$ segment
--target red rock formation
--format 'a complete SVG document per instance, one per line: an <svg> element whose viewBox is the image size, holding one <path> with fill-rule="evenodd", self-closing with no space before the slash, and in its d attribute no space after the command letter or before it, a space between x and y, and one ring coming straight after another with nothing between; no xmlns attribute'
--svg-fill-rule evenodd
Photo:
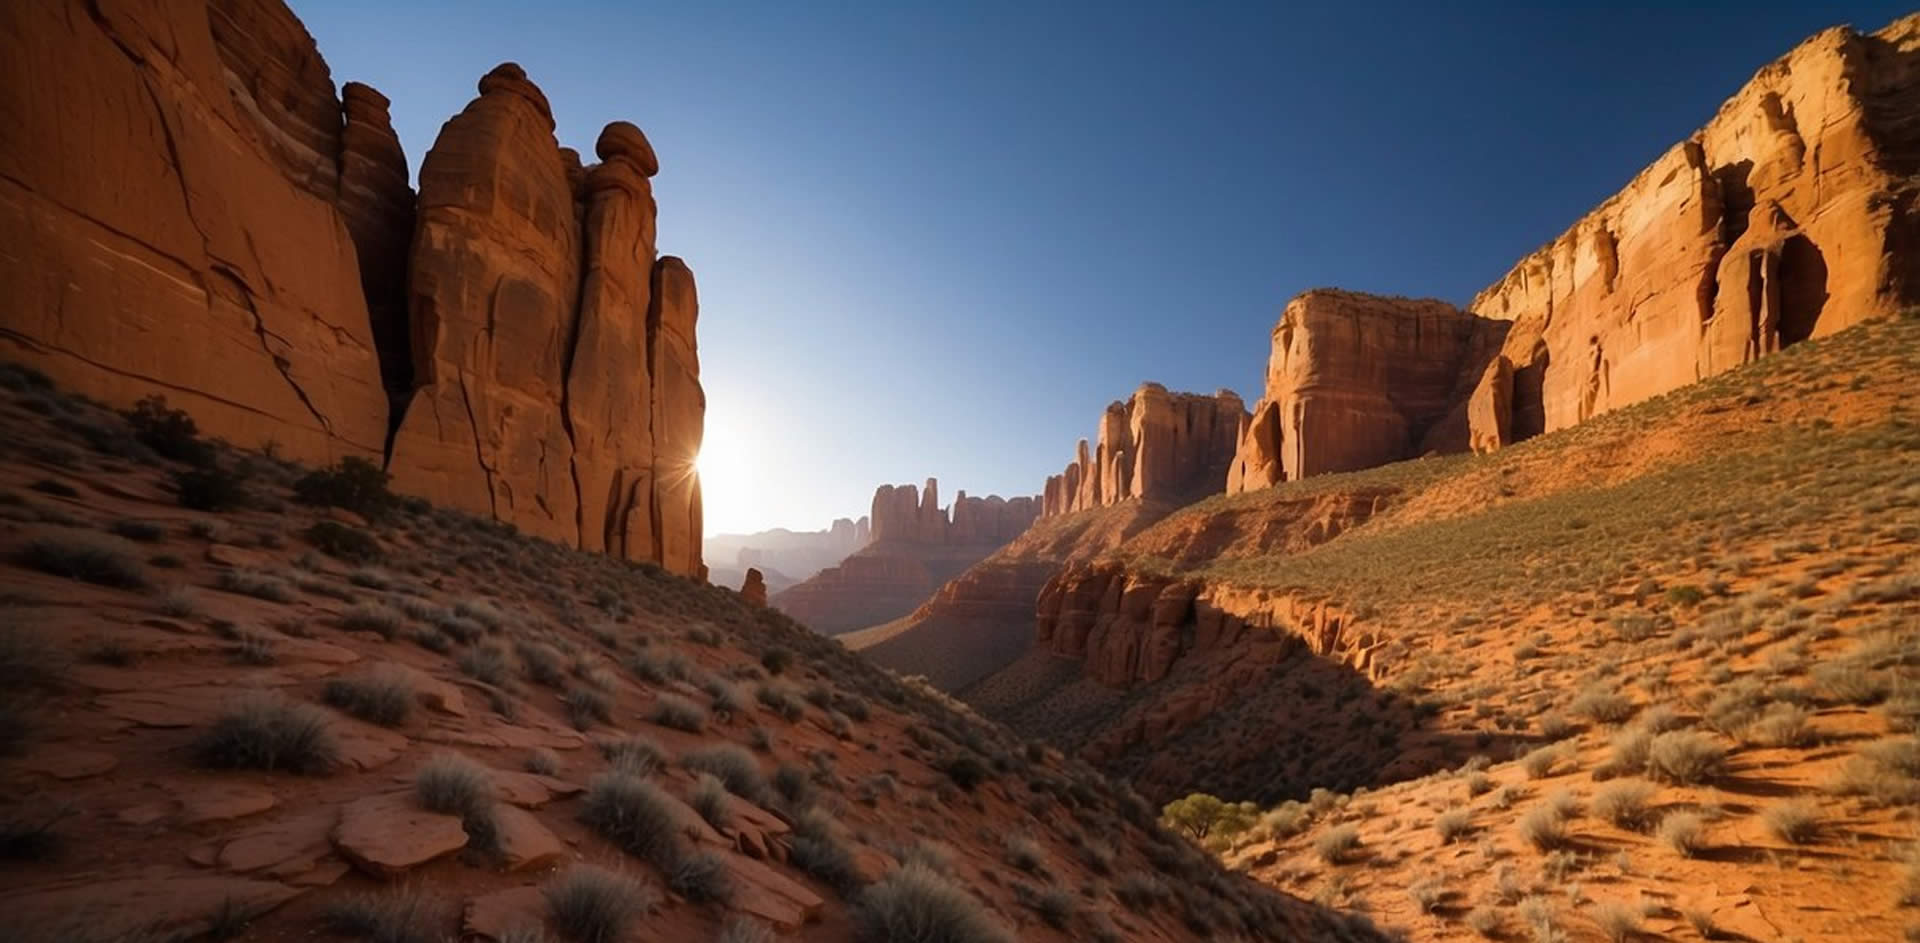
<svg viewBox="0 0 1920 943"><path fill-rule="evenodd" d="M1078 442L1076 459L1059 475L1048 478L1042 500L1042 517L1117 504L1134 498L1185 501L1219 491L1227 476L1246 414L1239 396L1223 389L1212 396L1169 392L1159 383L1144 383L1127 401L1110 404L1102 415L1097 446L1090 449L1087 440Z"/></svg>
<svg viewBox="0 0 1920 943"><path fill-rule="evenodd" d="M1920 97L1920 16L1909 16L1872 35L1836 28L1817 34L1756 74L1703 128L1665 153L1618 192L1473 299L1466 356L1453 356L1428 328L1445 324L1467 334L1458 310L1397 302L1402 314L1379 313L1372 328L1337 328L1328 314L1346 294L1311 292L1291 302L1276 331L1265 401L1279 406L1284 477L1358 468L1433 451L1495 448L1658 395L1788 346L1920 303L1920 209L1911 180L1920 167L1920 125L1911 120L1911 102ZM1276 443L1263 433L1243 437L1234 492L1272 483L1260 469ZM1380 339L1396 317L1418 336L1399 336L1383 355ZM1504 327L1499 362L1480 356L1479 344Z"/></svg>
<svg viewBox="0 0 1920 943"><path fill-rule="evenodd" d="M278 0L186 0L151 8L52 0L0 10L0 131L0 240L19 249L0 256L0 289L11 299L0 325L0 354L37 366L65 385L118 405L161 392L209 433L249 447L275 442L288 457L322 464L344 455L385 456L397 489L510 522L539 535L700 575L700 490L692 468L705 413L694 340L697 305L691 274L678 259L654 259L653 150L637 128L620 121L603 131L593 169L556 143L546 97L511 63L481 79L481 96L447 124L423 163L417 202L383 95L351 81L337 98L329 70L300 21Z"/></svg>
<svg viewBox="0 0 1920 943"><path fill-rule="evenodd" d="M290 458L324 462L343 455L379 456L385 435L387 410L355 241L388 236L362 212L363 160L386 160L386 181L405 176L396 151L380 156L357 144L362 126L343 143L342 106L312 40L284 6L269 0L229 0L136 7L51 1L2 5L0 24L0 245L0 291L9 299L0 320L0 355L34 365L69 387L119 405L161 392L210 433L250 445L274 440ZM341 199L343 154L354 193ZM355 106L357 125L377 119Z"/></svg>
<svg viewBox="0 0 1920 943"><path fill-rule="evenodd" d="M768 601L767 588L763 573L757 568L748 567L740 591L742 598L751 605L758 606L766 606Z"/></svg>
<svg viewBox="0 0 1920 943"><path fill-rule="evenodd" d="M929 478L923 491L912 484L877 487L871 509L871 541L852 554L773 597L774 606L822 633L837 634L884 623L910 613L950 579L1026 530L1037 517L1037 501L1031 497L971 497L960 491L949 509L938 507L938 480Z"/></svg>

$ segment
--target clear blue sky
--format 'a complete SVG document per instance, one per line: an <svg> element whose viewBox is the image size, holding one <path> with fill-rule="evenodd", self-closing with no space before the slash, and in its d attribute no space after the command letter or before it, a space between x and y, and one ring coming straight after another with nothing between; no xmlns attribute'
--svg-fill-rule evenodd
<svg viewBox="0 0 1920 943"><path fill-rule="evenodd" d="M1907 9L1885 2L1650 4L1576 11L1549 4L1333 3L1312 12L1281 5L955 2L543 3L292 0L340 80L365 80L391 97L396 128L416 169L442 122L466 104L480 75L501 60L519 61L553 101L561 142L586 154L604 122L628 118L646 130L659 155L660 250L688 258L701 286L700 352L708 405L707 520L710 533L788 526L807 530L865 512L874 485L939 476L944 492L1035 494L1110 403L1149 378L1177 388L1259 396L1271 325L1288 296L1319 285L1465 301L1699 125L1757 69L1818 28L1843 22L1874 30Z"/></svg>

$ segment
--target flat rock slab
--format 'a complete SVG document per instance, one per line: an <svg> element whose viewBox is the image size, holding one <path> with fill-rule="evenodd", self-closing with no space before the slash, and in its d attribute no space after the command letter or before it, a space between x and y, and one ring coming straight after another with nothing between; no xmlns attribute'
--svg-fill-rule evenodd
<svg viewBox="0 0 1920 943"><path fill-rule="evenodd" d="M27 772L41 774L65 781L87 778L109 772L117 766L118 760L113 754L72 748L51 746L37 748L10 763L13 767Z"/></svg>
<svg viewBox="0 0 1920 943"><path fill-rule="evenodd" d="M241 698L247 689L230 686L195 686L187 687L135 690L103 695L96 700L100 710L107 715L138 726L160 728L175 728L204 725L214 720L225 707Z"/></svg>
<svg viewBox="0 0 1920 943"><path fill-rule="evenodd" d="M337 743L341 761L363 771L375 769L391 761L408 747L407 737L379 727L343 717L337 717L331 727Z"/></svg>
<svg viewBox="0 0 1920 943"><path fill-rule="evenodd" d="M262 825L227 843L219 852L216 862L224 869L238 872L267 871L283 873L299 873L310 869L316 861L330 852L329 836L339 814L331 808L309 812Z"/></svg>
<svg viewBox="0 0 1920 943"><path fill-rule="evenodd" d="M108 878L95 876L78 885L28 888L0 900L0 913L4 913L7 932L21 934L18 938L55 940L170 939L197 937L213 927L213 915L231 907L253 917L271 911L302 891L276 882L221 876L157 876Z"/></svg>
<svg viewBox="0 0 1920 943"><path fill-rule="evenodd" d="M408 870L466 846L467 836L458 817L429 812L417 806L411 793L392 793L361 798L343 807L332 835L333 846L354 866L376 878L391 880L402 876Z"/></svg>
<svg viewBox="0 0 1920 943"><path fill-rule="evenodd" d="M498 844L502 862L508 871L519 871L544 867L558 862L565 857L567 850L556 835L529 812L511 805L501 803L494 806L494 813Z"/></svg>
<svg viewBox="0 0 1920 943"><path fill-rule="evenodd" d="M583 786L548 776L529 772L502 770L492 770L491 775L499 798L504 802L525 808L538 808L558 798L573 796L585 791Z"/></svg>
<svg viewBox="0 0 1920 943"><path fill-rule="evenodd" d="M820 897L804 886L759 861L733 854L721 855L734 880L735 893L729 905L734 910L755 916L784 931L794 931L815 917L824 902Z"/></svg>
<svg viewBox="0 0 1920 943"><path fill-rule="evenodd" d="M209 563L224 567L248 569L265 569L273 562L273 558L258 552L226 544L213 544L206 549L205 558Z"/></svg>
<svg viewBox="0 0 1920 943"><path fill-rule="evenodd" d="M463 927L467 934L493 940L504 939L508 933L520 928L543 928L548 906L542 888L531 886L511 889L468 899L464 908Z"/></svg>
<svg viewBox="0 0 1920 943"><path fill-rule="evenodd" d="M165 787L180 803L180 821L184 826L236 819L270 810L276 803L274 793L259 784L237 781L190 780L170 783Z"/></svg>

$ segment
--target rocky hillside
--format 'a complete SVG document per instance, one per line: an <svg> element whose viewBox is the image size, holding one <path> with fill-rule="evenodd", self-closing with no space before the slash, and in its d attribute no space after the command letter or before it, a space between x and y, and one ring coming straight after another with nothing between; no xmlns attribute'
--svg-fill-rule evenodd
<svg viewBox="0 0 1920 943"><path fill-rule="evenodd" d="M899 619L926 601L939 587L1026 530L1038 514L1038 502L1032 497L969 496L961 490L949 506L941 506L937 479L928 478L923 489L910 484L879 486L871 503L871 542L834 565L775 595L772 604L791 617L827 635L846 633Z"/></svg>
<svg viewBox="0 0 1920 943"><path fill-rule="evenodd" d="M150 401L129 417L57 392L42 374L13 366L0 371L0 894L11 939L61 941L176 939L565 940L1378 940L1365 919L1344 917L1224 873L1202 852L1156 827L1152 808L1071 758L1017 738L926 689L903 685L832 643L721 588L519 534L511 526L386 495L377 467L352 461L316 471L199 439L189 417Z"/></svg>
<svg viewBox="0 0 1920 943"><path fill-rule="evenodd" d="M384 463L398 488L574 546L700 575L701 497L693 462L702 441L705 404L696 351L697 296L689 267L656 251L655 151L639 129L622 120L601 131L593 166L557 142L550 103L517 65L505 62L479 79L479 95L445 125L420 165L417 196L380 92L350 81L340 95L313 39L281 0L194 0L145 8L53 0L0 9L0 115L0 242L17 249L0 256L0 355L34 366L70 388L125 408L153 393L191 410L210 434L318 464L351 455Z"/></svg>
<svg viewBox="0 0 1920 943"><path fill-rule="evenodd" d="M1920 495L1920 423L1909 392L1920 377L1920 311L1905 320L1867 324L1682 391L1487 457L1422 462L1308 482L1319 494L1378 492L1386 503L1370 521L1302 553L1266 553L1243 531L1212 565L1177 564L1197 547L1178 516L1138 540L1141 555L1108 572L1131 588L1158 580L1201 580L1195 611L1214 605L1244 623L1232 639L1184 652L1162 682L1134 687L1131 718L1090 735L1087 753L1165 797L1193 788L1258 802L1209 836L1230 863L1274 885L1331 905L1359 906L1418 938L1894 940L1920 932L1920 855L1911 820L1920 792ZM1307 488L1286 485L1191 512L1269 518L1308 499ZM1287 741L1273 758L1236 744L1276 741ZM1317 624L1295 618L1310 607L1325 615Z"/></svg>

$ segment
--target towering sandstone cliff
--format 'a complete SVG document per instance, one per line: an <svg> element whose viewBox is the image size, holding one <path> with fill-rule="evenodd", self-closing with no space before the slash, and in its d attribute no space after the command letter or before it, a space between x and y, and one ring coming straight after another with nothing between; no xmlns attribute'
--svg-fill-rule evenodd
<svg viewBox="0 0 1920 943"><path fill-rule="evenodd" d="M1917 14L1870 35L1838 27L1819 33L1755 75L1700 131L1670 149L1620 191L1473 299L1465 312L1438 302L1411 302L1316 290L1291 301L1275 329L1266 393L1242 431L1227 490L1235 493L1310 474L1361 468L1435 451L1486 450L1580 422L1607 410L1647 399L1793 344L1920 302L1920 126L1911 103L1920 97L1920 18Z"/></svg>
<svg viewBox="0 0 1920 943"><path fill-rule="evenodd" d="M678 258L657 258L651 178L660 167L643 133L623 121L606 126L589 169L557 142L547 100L516 65L500 65L480 81L480 95L446 125L422 164L417 201L383 95L351 81L337 97L328 68L302 24L278 0L202 0L147 6L49 0L0 8L0 294L0 355L39 367L66 386L121 406L155 392L192 413L206 432L249 447L275 442L288 457L320 463L351 455L385 460L399 489L497 518L551 539L700 574L701 505L694 463L705 414L695 344L697 301L691 273Z"/></svg>
<svg viewBox="0 0 1920 943"><path fill-rule="evenodd" d="M1042 500L1042 516L1051 516L1118 504L1135 498L1183 501L1218 491L1235 453L1235 441L1246 414L1240 397L1223 389L1212 396L1169 392L1163 385L1148 382L1125 401L1110 404L1101 418L1097 442L1091 449L1084 438L1077 445L1077 456L1060 475L1048 477Z"/></svg>
<svg viewBox="0 0 1920 943"><path fill-rule="evenodd" d="M910 484L879 486L871 506L871 542L835 565L773 596L773 605L820 632L838 634L888 622L911 612L950 579L1026 530L1038 516L1038 501L1032 497L971 497L961 490L949 508L939 506L938 480L929 478L923 490Z"/></svg>

